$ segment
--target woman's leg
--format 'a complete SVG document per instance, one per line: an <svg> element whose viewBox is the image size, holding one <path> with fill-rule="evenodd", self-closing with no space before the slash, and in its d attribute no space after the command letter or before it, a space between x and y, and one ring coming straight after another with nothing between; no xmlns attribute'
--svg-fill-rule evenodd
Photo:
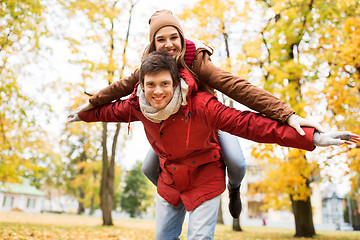
<svg viewBox="0 0 360 240"><path fill-rule="evenodd" d="M229 183L232 188L236 188L240 186L246 172L246 165L244 156L242 150L238 141L237 137L226 132L219 131L219 142L221 150L222 157L224 162L227 167L228 176L229 180Z"/></svg>
<svg viewBox="0 0 360 240"><path fill-rule="evenodd" d="M221 195L204 202L199 206L195 209L189 212L188 238L188 240L195 240L202 239L206 240L214 239L214 234L219 207L220 203L220 199Z"/></svg>
<svg viewBox="0 0 360 240"><path fill-rule="evenodd" d="M186 210L183 203L176 207L172 205L165 200L158 194L157 195L156 203L155 224L156 224L155 229L155 240L178 240L182 230L182 226L185 218Z"/></svg>
<svg viewBox="0 0 360 240"><path fill-rule="evenodd" d="M158 156L152 148L150 146L150 148L146 156L142 165L142 170L145 176L156 186L157 186L158 179L159 175L159 160Z"/></svg>
<svg viewBox="0 0 360 240"><path fill-rule="evenodd" d="M229 180L228 188L230 201L229 204L229 210L231 214L234 218L238 218L241 212L242 207L241 203L240 194L240 186L246 172L246 165L244 156L239 143L236 136L230 134L219 130L219 145L220 143L222 157L224 162L227 167L228 176Z"/></svg>

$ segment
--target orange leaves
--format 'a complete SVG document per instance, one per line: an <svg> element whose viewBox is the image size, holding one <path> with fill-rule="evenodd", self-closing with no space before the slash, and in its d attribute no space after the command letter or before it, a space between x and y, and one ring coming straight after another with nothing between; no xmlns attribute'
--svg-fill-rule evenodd
<svg viewBox="0 0 360 240"><path fill-rule="evenodd" d="M253 41L248 43L245 43L243 47L243 48L246 53L246 56L251 59L253 59L256 61L257 61L261 58L263 54L261 50L262 40L258 38Z"/></svg>
<svg viewBox="0 0 360 240"><path fill-rule="evenodd" d="M281 209L290 207L290 200L289 195L293 196L294 200L305 200L310 196L311 192L308 184L310 179L315 176L318 171L319 167L317 163L307 161L304 150L292 149L283 148L268 144L269 145L260 144L252 150L252 155L262 171L261 181L255 184L250 192L250 194L260 193L264 195L264 207L268 208Z"/></svg>
<svg viewBox="0 0 360 240"><path fill-rule="evenodd" d="M261 52L268 55L261 66L264 73L264 88L285 100L299 114L306 117L312 114L316 115L319 107L323 107L321 114L327 113L329 117L329 122L333 129L349 130L355 133L360 133L360 128L358 123L360 116L359 82L360 78L360 30L359 5L354 1L336 1L336 6L330 8L322 2L315 2L311 6L303 1L288 1L274 0L269 5L263 4L263 10L268 13L268 22L259 35L263 38L266 51ZM264 180L258 185L259 192L264 191L266 195L266 201L274 205L281 202L272 191L282 194L291 194L295 200L306 200L310 195L309 181L315 178L319 179L320 168L328 168L326 161L319 166L316 162L323 157L314 158L314 162L306 158L304 152L294 149L284 152L283 159L274 157L277 147L273 148L273 154L260 145L251 155L257 160L264 172ZM347 152L346 148L338 147L324 154L347 158L351 174L358 174L360 170L358 148L350 148L347 155L340 153ZM258 46L260 41L255 41L253 46ZM346 170L338 168L337 171L342 171L347 174ZM245 45L244 49L252 49ZM311 104L315 107L305 107Z"/></svg>
<svg viewBox="0 0 360 240"><path fill-rule="evenodd" d="M342 15L336 17L342 20L334 19L333 24L327 28L328 32L326 40L329 47L323 57L328 61L331 68L331 75L327 78L324 93L327 99L329 112L329 121L340 129L345 129L356 133L360 133L360 128L358 123L360 115L360 107L359 87L360 73L359 69L360 55L360 19L358 15L359 9L353 1L337 1L337 5ZM346 152L347 162L349 169L345 174L350 174L354 189L359 188L356 177L360 172L360 156L358 147L349 147L349 151L339 150L339 152Z"/></svg>
<svg viewBox="0 0 360 240"><path fill-rule="evenodd" d="M138 220L129 219L115 220L114 226L106 227L101 226L101 219L96 217L54 215L6 213L0 213L0 235L2 240L18 239L35 240L83 240L87 239L94 240L154 240L155 224L153 220ZM217 224L214 239L236 239L279 240L288 240L293 239L293 229L283 228L242 226L244 231L240 232L232 231L230 225ZM315 239L323 240L342 239L357 240L359 234L356 232L322 231ZM180 239L186 239L187 225L185 222ZM14 219L14 215L18 216L19 221ZM306 240L311 240L314 238L300 238Z"/></svg>
<svg viewBox="0 0 360 240"><path fill-rule="evenodd" d="M356 147L355 147L348 151L347 157L349 158L349 168L354 172L358 174L360 173L360 148ZM358 187L360 187L359 185Z"/></svg>
<svg viewBox="0 0 360 240"><path fill-rule="evenodd" d="M28 228L20 227L16 230L17 224L14 226L9 226L2 229L1 233L2 239L6 240L9 239L49 240L78 240L82 239L103 240L136 240L140 239L145 240L149 239L149 240L153 239L154 234L150 231L148 232L131 229L122 230L112 227L112 231L110 233L108 229L95 230L92 228L86 228L82 227L78 228L64 228L60 226L56 227L51 227L35 226Z"/></svg>
<svg viewBox="0 0 360 240"><path fill-rule="evenodd" d="M341 9L350 8L351 10L355 10L353 8L353 6L357 6L355 5L359 3L357 3L358 1L356 0L337 0L336 2L336 6Z"/></svg>
<svg viewBox="0 0 360 240"><path fill-rule="evenodd" d="M248 17L246 13L247 6L246 3L241 2L241 4L234 1L228 0L224 1L218 0L213 0L209 1L205 0L200 0L195 3L191 8L185 8L183 12L179 18L188 21L191 19L192 22L197 21L197 26L195 30L194 27L194 23L189 30L194 30L192 35L196 38L200 39L206 42L210 42L215 39L225 34L229 34L229 28L236 23L240 22L245 22Z"/></svg>
<svg viewBox="0 0 360 240"><path fill-rule="evenodd" d="M40 104L28 98L18 80L26 73L25 69L29 62L33 62L37 55L37 51L39 48L39 36L45 34L43 16L45 9L42 2L36 1L21 1L9 0L1 3L1 14L2 23L0 27L0 73L1 77L0 82L0 181L12 181L17 180L18 176L27 172L37 172L36 160L42 157L45 150L49 145L43 130L39 123L39 119L36 113L37 109L43 116L50 112L47 104ZM16 61L10 61L11 58Z"/></svg>
<svg viewBox="0 0 360 240"><path fill-rule="evenodd" d="M110 227L101 227L101 219L98 217L88 217L76 215L25 214L23 213L0 213L0 231L1 239L26 239L33 240L37 239L42 240L79 240L83 239L102 240L106 239L113 240L149 240L154 238L154 233L155 225L153 221L139 220L127 219L129 220L114 220L115 225Z"/></svg>

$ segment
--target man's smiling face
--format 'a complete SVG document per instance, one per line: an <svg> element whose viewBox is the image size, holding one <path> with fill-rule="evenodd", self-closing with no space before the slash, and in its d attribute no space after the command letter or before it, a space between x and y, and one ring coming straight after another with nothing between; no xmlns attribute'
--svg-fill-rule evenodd
<svg viewBox="0 0 360 240"><path fill-rule="evenodd" d="M142 87L145 92L145 97L152 107L159 110L165 108L172 98L174 93L174 89L173 82L171 75L169 71L162 71L152 74L146 74L144 77L144 84Z"/></svg>

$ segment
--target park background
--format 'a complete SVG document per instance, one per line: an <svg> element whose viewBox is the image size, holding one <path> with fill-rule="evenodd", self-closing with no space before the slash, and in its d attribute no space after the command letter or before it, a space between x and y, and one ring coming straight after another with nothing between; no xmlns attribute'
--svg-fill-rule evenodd
<svg viewBox="0 0 360 240"><path fill-rule="evenodd" d="M157 10L166 8L172 10L181 21L186 36L202 40L215 49L212 59L216 64L272 93L286 102L301 116L318 121L328 130L350 130L359 134L359 108L360 38L359 1L318 1L314 0L270 1L175 1L74 1L51 0L45 1L23 1L7 0L1 2L0 69L1 73L0 104L0 169L1 193L0 206L3 211L20 211L67 212L90 215L99 212L104 225L114 225L112 217L121 210L132 217L153 217L155 188L141 175L140 166L149 148L141 124L132 123L129 135L126 124L67 124L67 115L89 99L86 93L96 91L129 74L139 66L142 52L148 41L148 19ZM324 212L337 213L338 225L347 222L359 230L359 185L360 159L359 146L346 146L322 149L318 148L311 153L277 146L257 144L240 139L247 160L248 172L241 191L244 202L244 211L240 220L229 219L225 192L223 198L221 220L237 229L242 225L261 225L264 218L271 225L271 217L284 227L294 228L293 233L298 236L314 236L316 225L330 223L323 228L337 229L337 222L327 222ZM12 192L10 186L33 191L22 196L23 207L17 206L16 193ZM247 108L218 93L219 99L228 105L241 109ZM334 197L336 211L325 200ZM66 210L62 201L66 201L69 206Z"/></svg>

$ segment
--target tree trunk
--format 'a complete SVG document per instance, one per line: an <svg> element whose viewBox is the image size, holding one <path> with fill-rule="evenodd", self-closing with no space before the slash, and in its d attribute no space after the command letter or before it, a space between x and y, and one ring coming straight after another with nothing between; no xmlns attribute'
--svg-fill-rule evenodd
<svg viewBox="0 0 360 240"><path fill-rule="evenodd" d="M109 178L108 174L109 170L109 166L107 150L107 123L102 123L103 128L102 137L102 151L103 149L102 158L102 175L100 191L100 206L102 210L103 225L113 225L111 212L112 208L112 196L110 196L112 191L110 191L108 181L109 183Z"/></svg>
<svg viewBox="0 0 360 240"><path fill-rule="evenodd" d="M107 127L106 123L103 123L103 169L101 182L100 197L100 204L103 214L103 225L113 225L111 211L112 211L113 203L114 190L113 189L114 184L115 166L115 157L117 141L120 129L120 123L117 123L115 134L113 140L111 153L110 164L108 160L107 147L106 141L107 137ZM137 2L131 5L129 23L123 53L123 66L120 73L120 77L123 78L123 71L126 64L126 50L131 23L132 11ZM110 51L109 62L114 60L112 58L114 50L114 21L112 18L111 23L111 34ZM113 79L114 74L114 70L112 69L108 71L108 83L111 84ZM116 3L112 6L115 8Z"/></svg>
<svg viewBox="0 0 360 240"><path fill-rule="evenodd" d="M217 219L217 223L220 224L224 224L223 218L222 207L222 200L220 196L220 202L218 214Z"/></svg>
<svg viewBox="0 0 360 240"><path fill-rule="evenodd" d="M240 224L240 220L238 217L237 219L233 218L233 223L232 228L233 226L233 231L242 231Z"/></svg>
<svg viewBox="0 0 360 240"><path fill-rule="evenodd" d="M291 200L292 204L292 208L295 220L296 233L295 233L294 237L312 237L316 235L313 222L312 209L310 197L308 197L308 199L304 201L296 200L293 199L292 195L290 195Z"/></svg>
<svg viewBox="0 0 360 240"><path fill-rule="evenodd" d="M107 124L103 123L103 164L100 195L101 195L101 207L103 214L103 225L113 225L112 218L113 199L114 195L114 187L115 165L115 157L117 141L119 134L121 125L118 122L116 125L116 129L115 134L113 138L110 162L109 161L107 151Z"/></svg>
<svg viewBox="0 0 360 240"><path fill-rule="evenodd" d="M89 215L92 216L93 215L95 211L94 204L94 195L91 199L91 201L89 209Z"/></svg>
<svg viewBox="0 0 360 240"><path fill-rule="evenodd" d="M85 197L84 191L83 191L82 187L79 187L78 190L78 196L80 200L78 203L78 207L77 212L78 215L82 214L86 211L85 210L83 203L82 203ZM81 154L80 155L80 161L81 163L86 162L87 159L86 152L85 148L84 148L86 140L85 136L83 136L80 140L83 145L83 150ZM78 173L80 176L84 174L84 167L82 167L79 169L79 173Z"/></svg>
<svg viewBox="0 0 360 240"><path fill-rule="evenodd" d="M79 215L84 213L85 211L83 204L79 201L78 204L77 214ZM85 195L82 189L83 188L79 188L79 195L80 199L84 199L84 195Z"/></svg>
<svg viewBox="0 0 360 240"><path fill-rule="evenodd" d="M91 199L89 214L90 215L92 216L93 215L95 211L94 204L94 199L95 195L94 197L95 194L93 194L93 197L92 195ZM93 174L94 179L93 181L95 185L96 183L96 178L97 176L96 171L93 171Z"/></svg>

